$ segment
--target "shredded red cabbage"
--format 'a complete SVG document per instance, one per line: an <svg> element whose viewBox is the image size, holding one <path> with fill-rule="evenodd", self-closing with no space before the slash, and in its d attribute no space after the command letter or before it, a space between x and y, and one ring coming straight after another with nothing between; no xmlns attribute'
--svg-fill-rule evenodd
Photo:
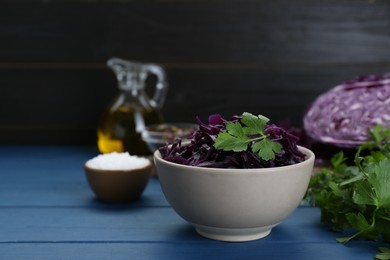
<svg viewBox="0 0 390 260"><path fill-rule="evenodd" d="M370 139L368 129L373 126L378 124L390 126L390 73L381 75L375 75L361 76L334 87L321 95L314 101L304 115L304 128L307 134L315 140L320 142L334 145L340 147L351 148L355 148Z"/></svg>
<svg viewBox="0 0 390 260"><path fill-rule="evenodd" d="M282 145L282 151L276 155L275 159L266 161L261 159L258 155L252 152L249 148L245 151L241 152L229 152L215 149L213 145L219 132L226 130L226 124L229 122L235 122L240 120L241 116L233 116L230 121L225 120L219 114L215 114L208 117L209 124L205 124L198 117L196 120L200 128L192 133L190 142L185 144L179 139L169 146L164 146L159 149L163 159L172 162L184 165L217 168L264 168L291 165L305 160L305 156L297 147L298 138L282 128L272 124L267 124L264 130L271 140L278 142Z"/></svg>

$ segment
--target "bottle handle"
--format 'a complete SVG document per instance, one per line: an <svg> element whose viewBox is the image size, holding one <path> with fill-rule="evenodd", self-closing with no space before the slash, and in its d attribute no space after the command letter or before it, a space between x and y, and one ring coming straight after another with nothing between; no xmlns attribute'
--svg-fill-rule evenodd
<svg viewBox="0 0 390 260"><path fill-rule="evenodd" d="M151 74L155 74L157 78L156 87L153 97L150 101L152 107L154 107L158 109L161 109L165 101L167 92L168 85L167 82L167 77L165 71L161 66L154 64L147 64L146 66L146 70Z"/></svg>

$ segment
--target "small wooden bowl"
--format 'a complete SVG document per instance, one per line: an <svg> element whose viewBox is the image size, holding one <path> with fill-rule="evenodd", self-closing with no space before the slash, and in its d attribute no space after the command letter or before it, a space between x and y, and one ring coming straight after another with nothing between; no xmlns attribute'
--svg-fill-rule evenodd
<svg viewBox="0 0 390 260"><path fill-rule="evenodd" d="M152 165L150 162L146 167L129 170L109 170L95 169L84 165L84 168L89 185L96 196L99 199L106 202L114 202L116 203L132 201L139 199L146 187L152 170Z"/></svg>

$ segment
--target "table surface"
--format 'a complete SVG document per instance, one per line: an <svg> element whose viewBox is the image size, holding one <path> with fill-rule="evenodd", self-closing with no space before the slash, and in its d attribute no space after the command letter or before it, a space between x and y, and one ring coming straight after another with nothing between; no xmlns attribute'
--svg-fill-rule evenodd
<svg viewBox="0 0 390 260"><path fill-rule="evenodd" d="M98 154L94 147L32 147L2 146L0 152L0 259L223 259L372 259L377 252L378 243L366 241L353 241L345 245L337 243L335 239L341 236L320 225L320 211L316 208L301 206L287 219L273 230L268 237L255 241L234 243L210 240L199 236L192 227L179 217L168 204L160 188L158 179L151 178L141 199L133 203L121 204L109 204L98 201L94 196L87 183L82 167L84 162Z"/></svg>

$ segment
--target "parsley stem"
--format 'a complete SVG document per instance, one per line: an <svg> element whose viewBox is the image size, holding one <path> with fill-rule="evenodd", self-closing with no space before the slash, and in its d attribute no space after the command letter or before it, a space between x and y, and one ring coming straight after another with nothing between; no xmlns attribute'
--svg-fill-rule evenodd
<svg viewBox="0 0 390 260"><path fill-rule="evenodd" d="M379 215L375 217L385 220L390 221L390 218L382 215Z"/></svg>
<svg viewBox="0 0 390 260"><path fill-rule="evenodd" d="M251 138L248 140L248 144L250 142L263 140L267 138L268 136L268 135L261 133L260 132L261 136L255 138Z"/></svg>

